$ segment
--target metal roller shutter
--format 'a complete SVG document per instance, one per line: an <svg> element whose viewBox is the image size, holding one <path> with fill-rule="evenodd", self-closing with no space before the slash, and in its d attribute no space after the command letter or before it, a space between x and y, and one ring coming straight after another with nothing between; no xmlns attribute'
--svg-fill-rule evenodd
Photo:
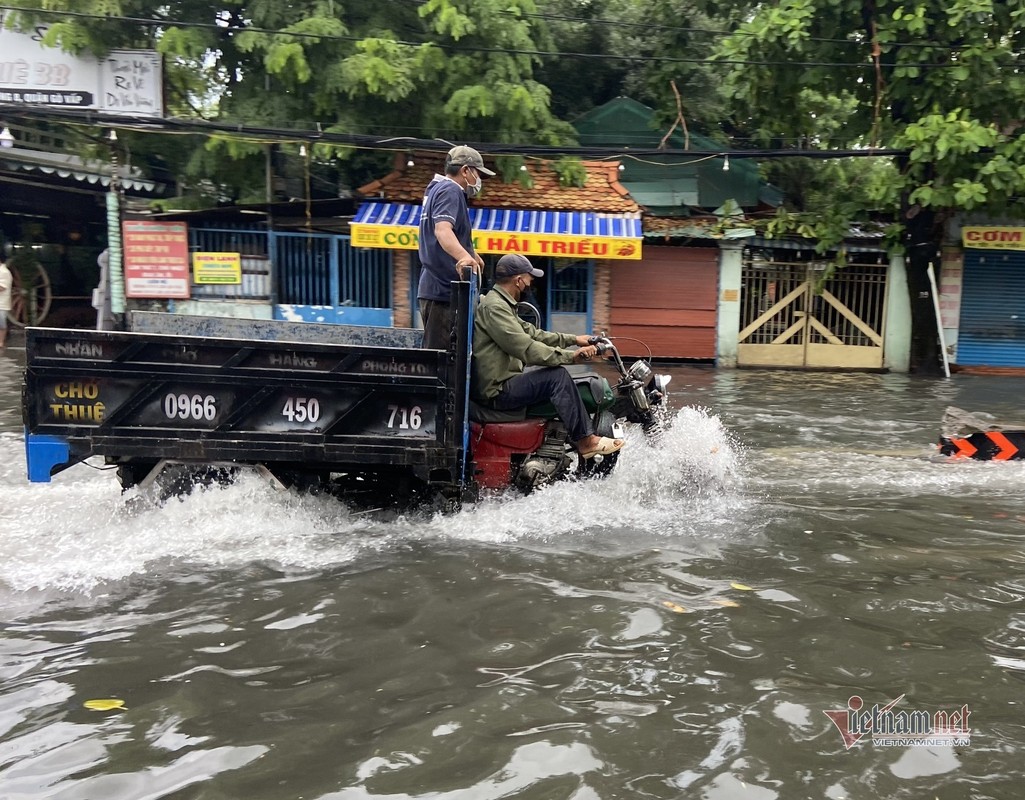
<svg viewBox="0 0 1025 800"><path fill-rule="evenodd" d="M957 364L967 366L992 366L1025 367L1025 252L973 249L965 249L960 321L957 354Z"/></svg>
<svg viewBox="0 0 1025 800"><path fill-rule="evenodd" d="M716 324L719 248L654 247L645 244L643 261L635 262L616 262L611 270L611 332L614 337L631 337L647 344L656 358L714 359L716 354ZM626 340L616 344L625 355L638 356L647 355L646 349Z"/></svg>

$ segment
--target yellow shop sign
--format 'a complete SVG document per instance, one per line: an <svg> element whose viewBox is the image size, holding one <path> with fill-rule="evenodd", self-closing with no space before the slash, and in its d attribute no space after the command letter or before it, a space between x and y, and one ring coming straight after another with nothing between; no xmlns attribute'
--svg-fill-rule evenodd
<svg viewBox="0 0 1025 800"><path fill-rule="evenodd" d="M198 285L209 284L241 284L242 280L241 259L240 253L218 252L196 252L192 254L193 260L193 282Z"/></svg>
<svg viewBox="0 0 1025 800"><path fill-rule="evenodd" d="M640 260L642 247L640 239L596 236L565 235L542 233L527 233L500 231L474 231L474 249L480 254L503 254L511 252L540 257L619 259ZM392 249L418 249L418 231L416 227L353 223L351 227L351 246L358 247Z"/></svg>
<svg viewBox="0 0 1025 800"><path fill-rule="evenodd" d="M964 226L962 230L962 236L963 246L967 248L1013 250L1025 250L1025 227L979 226Z"/></svg>

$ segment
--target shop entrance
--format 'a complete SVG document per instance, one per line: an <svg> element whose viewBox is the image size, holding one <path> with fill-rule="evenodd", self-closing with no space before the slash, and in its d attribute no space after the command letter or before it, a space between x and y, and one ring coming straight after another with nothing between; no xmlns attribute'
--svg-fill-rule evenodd
<svg viewBox="0 0 1025 800"><path fill-rule="evenodd" d="M966 248L964 252L964 267L957 354L957 363L962 366L1025 367L1025 252Z"/></svg>

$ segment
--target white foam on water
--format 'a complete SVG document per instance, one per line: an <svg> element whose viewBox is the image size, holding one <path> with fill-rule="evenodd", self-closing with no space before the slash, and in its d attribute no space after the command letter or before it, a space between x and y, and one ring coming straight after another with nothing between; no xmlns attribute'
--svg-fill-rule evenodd
<svg viewBox="0 0 1025 800"><path fill-rule="evenodd" d="M626 430L627 443L612 474L603 480L562 481L525 497L508 496L487 501L450 519L435 521L449 537L495 542L512 541L526 538L551 540L585 531L605 529L642 530L650 534L669 536L693 534L698 528L714 536L714 521L733 516L745 502L743 492L742 452L718 418L701 409L687 407L677 412L670 427L652 442L636 427Z"/></svg>
<svg viewBox="0 0 1025 800"><path fill-rule="evenodd" d="M335 498L302 496L276 491L254 473L243 473L232 486L200 490L158 506L131 503L133 492L123 495L113 471L77 466L55 476L50 484L29 484L24 476L23 441L14 434L0 434L0 478L4 499L0 525L0 583L16 591L36 589L88 592L105 583L161 570L169 561L223 567L264 561L288 568L315 569L347 564L362 555L409 541L441 540L501 543L528 540L556 541L579 532L606 529L637 529L666 536L691 533L719 518L729 518L743 502L740 451L718 419L699 409L687 408L677 413L671 427L652 445L639 430L629 430L627 444L612 475L608 479L560 482L526 498L511 494L490 498L455 515L397 517L387 521L353 513Z"/></svg>
<svg viewBox="0 0 1025 800"><path fill-rule="evenodd" d="M1019 498L1025 493L1025 463L1018 461L975 461L968 459L952 459L935 455L936 451L924 448L891 454L858 452L848 449L827 450L791 448L761 452L759 470L776 489L785 491L802 490L809 493L840 490L844 492L907 495L971 496L979 492Z"/></svg>
<svg viewBox="0 0 1025 800"><path fill-rule="evenodd" d="M700 408L687 407L675 412L668 429L652 442L636 427L627 428L627 444L612 475L602 480L562 481L524 498L513 492L491 497L454 515L413 515L387 519L354 513L335 498L303 496L276 491L254 474L245 473L230 487L201 490L159 506L130 504L131 492L124 496L113 472L79 465L57 475L50 484L31 484L25 479L24 443L19 435L0 432L0 588L20 592L35 590L88 593L134 575L151 575L186 565L214 568L266 563L285 569L316 570L348 564L359 558L413 542L474 542L490 546L518 543L573 549L588 539L592 546L627 546L644 537L672 545L738 540L763 527L772 496L821 492L954 496L982 491L1017 497L1025 490L1025 464L1015 463L948 462L916 457L892 457L814 449L761 451L754 462L716 416Z"/></svg>
<svg viewBox="0 0 1025 800"><path fill-rule="evenodd" d="M0 434L0 485L4 500L0 523L0 585L18 591L41 589L87 592L104 583L159 570L168 562L191 562L215 568L257 562L270 562L304 569L346 563L373 544L373 537L355 538L372 524L365 517L351 516L348 507L330 497L304 497L276 490L254 473L243 473L232 486L197 490L182 499L174 498L157 507L130 491L124 495L113 471L78 465L55 476L51 483L33 484L26 481L22 440L12 434Z"/></svg>

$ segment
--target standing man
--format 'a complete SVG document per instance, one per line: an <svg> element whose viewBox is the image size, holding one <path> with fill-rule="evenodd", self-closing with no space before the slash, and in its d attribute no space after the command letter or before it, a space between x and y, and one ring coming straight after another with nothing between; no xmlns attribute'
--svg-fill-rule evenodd
<svg viewBox="0 0 1025 800"><path fill-rule="evenodd" d="M543 271L534 267L526 257L519 254L505 254L496 264L494 288L480 300L474 317L472 395L476 401L497 410L511 410L549 401L553 404L581 458L590 459L597 455L610 455L624 447L624 440L598 436L570 373L561 366L588 360L597 354L597 348L589 343L589 336L542 331L516 316L516 304L536 277L543 277ZM525 372L525 366L539 367Z"/></svg>
<svg viewBox="0 0 1025 800"><path fill-rule="evenodd" d="M0 350L6 349L6 342L8 331L8 317L12 307L12 294L13 278L12 274L4 262L0 259Z"/></svg>
<svg viewBox="0 0 1025 800"><path fill-rule="evenodd" d="M467 199L477 196L481 189L483 176L492 177L496 173L484 167L481 155L473 148L463 145L452 148L447 155L444 175L436 174L425 190L419 229L419 257L422 267L418 288L418 304L424 327L423 348L448 349L454 316L450 307L451 290L449 282L461 279L464 267L479 273L483 266L483 259L474 251Z"/></svg>

